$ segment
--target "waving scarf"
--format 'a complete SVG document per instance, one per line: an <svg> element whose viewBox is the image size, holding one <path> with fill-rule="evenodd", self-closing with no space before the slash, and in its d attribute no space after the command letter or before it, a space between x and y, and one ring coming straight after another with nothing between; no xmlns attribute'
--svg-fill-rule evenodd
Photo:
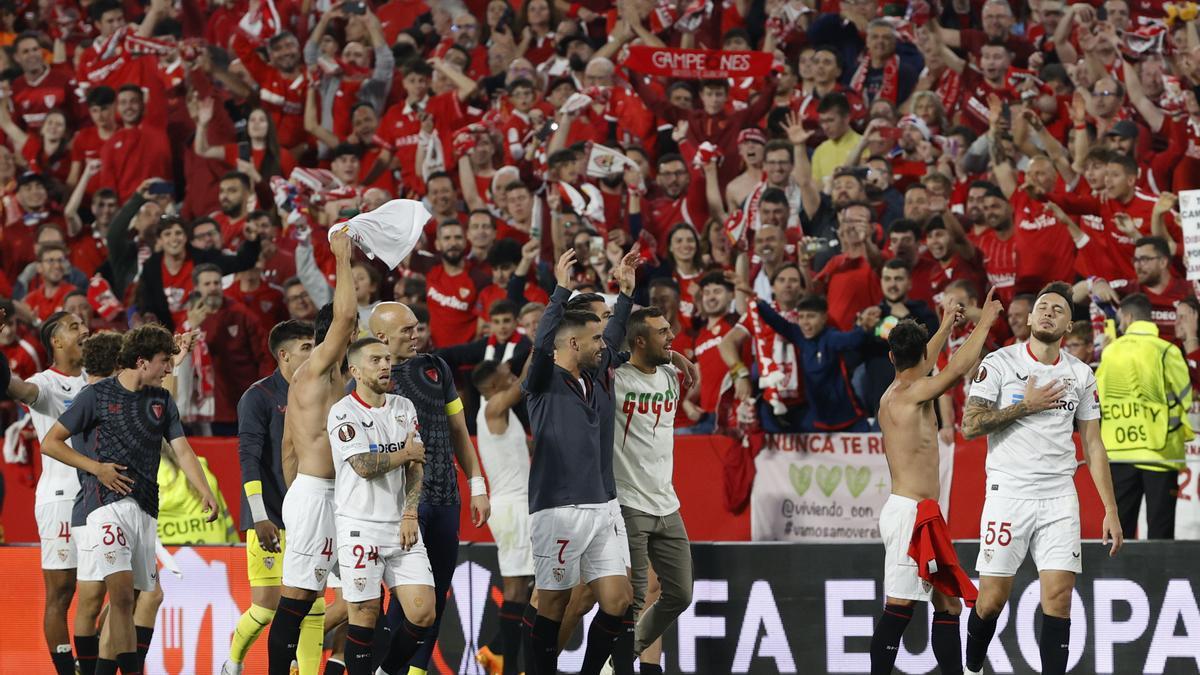
<svg viewBox="0 0 1200 675"><path fill-rule="evenodd" d="M899 91L899 59L897 55L893 54L884 65L882 81L880 88L875 98L881 98L896 105ZM870 59L865 50L860 56L857 67L850 84L851 88L862 96L865 100L869 98L865 89L867 76L870 69Z"/></svg>

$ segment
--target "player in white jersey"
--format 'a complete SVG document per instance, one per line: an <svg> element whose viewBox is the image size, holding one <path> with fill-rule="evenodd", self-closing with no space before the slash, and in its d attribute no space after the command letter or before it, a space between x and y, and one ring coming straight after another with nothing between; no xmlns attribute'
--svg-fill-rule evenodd
<svg viewBox="0 0 1200 675"><path fill-rule="evenodd" d="M1039 642L1043 673L1057 675L1065 672L1069 648L1071 599L1076 575L1081 572L1079 507L1073 479L1077 468L1072 432L1078 425L1090 474L1106 510L1102 527L1105 543L1112 539L1111 555L1115 555L1123 543L1107 456L1100 434L1100 407L1096 379L1088 366L1061 349L1061 341L1071 327L1070 286L1056 281L1041 291L1028 318L1031 334L1029 342L1004 348L984 358L972 383L963 416L962 432L968 439L988 435L985 499L981 520L981 545L976 567L980 577L979 597L969 619L965 663L967 672L980 673L1000 613L1009 598L1015 573L1028 553L1039 570L1043 624Z"/></svg>
<svg viewBox="0 0 1200 675"><path fill-rule="evenodd" d="M45 586L44 634L57 675L73 675L75 666L67 623L67 614L75 592L78 559L75 535L70 527L73 504L79 489L77 470L48 456L42 456L42 469L35 492L35 515L41 543L41 564ZM56 311L40 327L41 340L52 356L53 366L23 381L14 374L8 388L8 395L28 406L38 440L42 442L49 431L87 383L83 372L82 341L90 335L86 323L76 315Z"/></svg>
<svg viewBox="0 0 1200 675"><path fill-rule="evenodd" d="M327 425L335 472L334 504L343 598L347 601L349 618L345 661L348 675L373 674L374 636L381 605L379 590L381 581L404 609L404 626L392 632L391 645L380 645L380 653L400 654L396 661L405 665L423 641L435 617L434 578L419 529L417 508L420 500L425 450L419 438L416 408L408 398L386 393L390 388L392 356L386 344L374 337L357 340L348 349L350 373L356 383L354 391L333 405L328 415Z"/></svg>
<svg viewBox="0 0 1200 675"><path fill-rule="evenodd" d="M529 522L528 489L530 465L529 449L525 430L513 409L522 399L521 380L510 371L508 362L484 361L473 370L471 379L481 394L480 408L477 414L477 442L480 458L489 482L492 511L488 524L496 543L503 590L503 603L499 611L500 625L499 639L480 648L476 659L493 672L499 671L505 675L515 675L520 672L521 626L522 618L530 599L530 586L535 572Z"/></svg>
<svg viewBox="0 0 1200 675"><path fill-rule="evenodd" d="M675 334L660 309L651 307L633 312L627 328L627 341L631 349L630 360L616 369L616 394L620 407L614 418L614 475L620 507L628 535L634 613L640 615L635 628L634 655L641 656L691 604L693 577L690 543L679 510L680 504L673 486L674 421L680 400L679 372L671 365L670 346ZM659 598L646 610L648 571L651 562L662 589ZM662 673L655 653L642 660L641 673Z"/></svg>

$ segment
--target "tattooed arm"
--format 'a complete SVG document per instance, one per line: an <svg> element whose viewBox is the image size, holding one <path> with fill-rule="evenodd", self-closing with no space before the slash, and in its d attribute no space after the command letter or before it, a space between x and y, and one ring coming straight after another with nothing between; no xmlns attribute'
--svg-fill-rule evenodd
<svg viewBox="0 0 1200 675"><path fill-rule="evenodd" d="M1001 409L994 408L994 402L977 396L973 396L968 398L963 410L962 431L965 438L972 439L1002 430L1021 417L1031 414L1024 401Z"/></svg>
<svg viewBox="0 0 1200 675"><path fill-rule="evenodd" d="M419 462L412 462L406 467L405 474L406 494L401 526L401 545L404 550L409 550L419 541L418 510L422 489L423 477L423 464Z"/></svg>
<svg viewBox="0 0 1200 675"><path fill-rule="evenodd" d="M402 450L395 452L378 453L368 452L351 456L347 461L359 476L369 480L386 474L400 467L410 463L417 466L419 471L423 474L422 466L424 462L425 452L424 445L418 442L413 442L410 434L409 441ZM418 491L420 486L420 479L417 483Z"/></svg>
<svg viewBox="0 0 1200 675"><path fill-rule="evenodd" d="M1024 399L1013 405L997 409L994 402L978 396L970 396L964 407L962 429L964 437L971 439L1003 430L1019 418L1047 410L1058 404L1059 397L1066 391L1066 385L1058 380L1050 380L1043 386L1037 386L1036 378L1030 375L1026 384Z"/></svg>

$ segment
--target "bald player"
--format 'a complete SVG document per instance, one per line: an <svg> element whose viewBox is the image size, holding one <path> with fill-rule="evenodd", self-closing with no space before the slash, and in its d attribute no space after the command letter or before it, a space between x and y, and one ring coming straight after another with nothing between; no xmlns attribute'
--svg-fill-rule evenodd
<svg viewBox="0 0 1200 675"><path fill-rule="evenodd" d="M455 459L468 478L472 523L481 528L489 519L491 508L481 467L467 428L462 402L455 388L453 371L442 357L416 351L418 319L408 306L394 302L384 302L375 307L368 322L371 335L385 343L393 360L389 393L406 397L415 406L426 453L422 490L418 513L418 524L434 577L436 618L421 646L411 656L392 651L384 660L380 669L387 675L400 675L407 659L410 675L422 675L426 672L435 644L447 596L457 563L459 543L460 501ZM389 603L387 626L394 632L404 624L400 603Z"/></svg>
<svg viewBox="0 0 1200 675"><path fill-rule="evenodd" d="M885 442L885 451L891 476L892 492L880 514L880 531L886 547L884 578L885 606L875 629L871 647L872 675L892 673L902 635L912 617L914 601L932 601L935 609L930 639L942 673L962 673L959 620L961 605L958 598L947 597L920 578L908 552L916 520L918 503L940 495L938 429L933 408L938 397L970 374L980 356L989 331L1002 309L990 291L975 329L943 370L930 377L930 372L955 325L964 321L964 306L949 297L943 303L942 324L931 339L923 326L908 318L898 323L889 334L890 357L896 368L896 378L881 397L879 419Z"/></svg>
<svg viewBox="0 0 1200 675"><path fill-rule="evenodd" d="M311 613L324 614L324 591L329 573L337 563L334 512L334 469L332 452L326 429L326 419L332 406L345 396L347 381L343 366L347 349L357 330L357 309L351 265L351 239L341 231L332 236L330 245L336 260L336 278L333 302L321 308L316 317L314 346L308 360L296 369L289 387L281 453L281 463L288 490L283 502L282 515L288 540L284 557L281 596L268 638L269 675L287 675L297 650L302 620Z"/></svg>

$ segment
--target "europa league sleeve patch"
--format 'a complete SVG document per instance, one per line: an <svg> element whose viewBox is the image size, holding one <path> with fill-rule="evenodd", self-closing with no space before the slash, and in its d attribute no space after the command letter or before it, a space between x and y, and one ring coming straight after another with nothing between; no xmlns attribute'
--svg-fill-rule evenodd
<svg viewBox="0 0 1200 675"><path fill-rule="evenodd" d="M978 383L982 382L986 379L988 375L988 371L986 366L981 365L978 370L974 378L973 377L973 382Z"/></svg>
<svg viewBox="0 0 1200 675"><path fill-rule="evenodd" d="M351 442L356 436L356 430L353 424L347 423L343 423L336 428L335 432L338 439L343 442Z"/></svg>

